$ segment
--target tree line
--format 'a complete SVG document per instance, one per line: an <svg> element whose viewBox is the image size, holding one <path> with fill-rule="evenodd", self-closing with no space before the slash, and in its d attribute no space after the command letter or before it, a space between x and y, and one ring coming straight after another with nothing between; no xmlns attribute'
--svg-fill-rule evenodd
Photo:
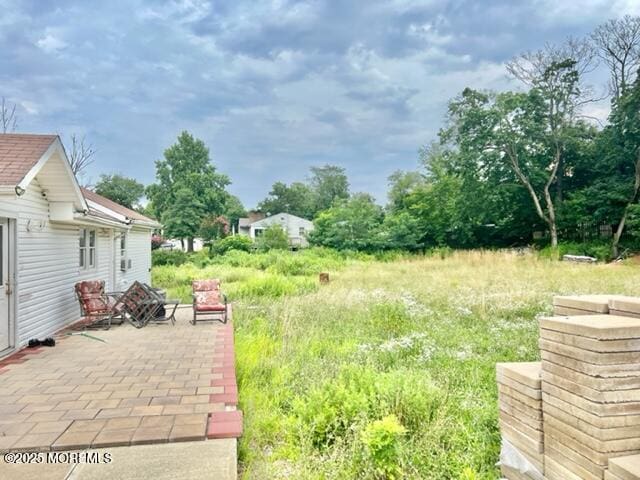
<svg viewBox="0 0 640 480"><path fill-rule="evenodd" d="M611 256L618 256L625 231L628 238L640 237L640 63L640 17L627 16L601 24L588 38L568 39L560 44L545 44L540 50L519 55L506 64L506 72L521 84L515 91L485 91L467 88L449 102L445 122L434 141L419 150L419 167L413 171L397 171L388 178L388 200L383 207L368 193L351 192L344 168L333 165L311 167L308 180L290 183L275 182L266 198L257 205L258 210L271 214L285 212L313 220L316 228L310 235L310 243L334 248L373 251L391 249L416 251L439 246L459 248L529 245L537 231L554 247L585 225L610 225ZM216 170L205 143L184 131L156 164L156 182L146 187L121 175L102 175L95 187L97 192L134 209L144 194L150 202L143 210L163 222L166 236L188 239L189 250L195 237L200 236L213 241L228 235L246 211L239 199L226 191L231 179ZM605 69L608 75L607 96L612 107L604 126L588 115L589 105L604 99L586 81L595 69ZM6 125L12 124L14 112L1 104Z"/></svg>

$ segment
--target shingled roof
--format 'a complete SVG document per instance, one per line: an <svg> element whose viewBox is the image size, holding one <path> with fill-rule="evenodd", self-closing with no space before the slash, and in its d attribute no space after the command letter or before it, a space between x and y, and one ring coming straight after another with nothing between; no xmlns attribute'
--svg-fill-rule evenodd
<svg viewBox="0 0 640 480"><path fill-rule="evenodd" d="M0 134L0 185L5 186L14 186L18 184L36 164L55 140L57 139L57 135L19 134Z"/></svg>
<svg viewBox="0 0 640 480"><path fill-rule="evenodd" d="M123 206L105 197L85 188L81 188L82 193L86 200L93 202L128 218L135 221L137 220L142 222L157 223L156 221L143 215L136 211Z"/></svg>

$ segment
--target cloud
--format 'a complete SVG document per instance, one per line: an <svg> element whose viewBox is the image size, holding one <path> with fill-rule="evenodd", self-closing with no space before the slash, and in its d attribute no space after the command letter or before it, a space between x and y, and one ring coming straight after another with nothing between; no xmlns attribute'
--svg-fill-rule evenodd
<svg viewBox="0 0 640 480"><path fill-rule="evenodd" d="M215 164L233 180L232 190L251 208L267 193L274 181L304 180L311 165L334 163L346 167L354 190L367 190L383 201L387 176L396 169L416 168L418 147L433 140L444 121L447 101L467 86L488 89L520 88L504 71L504 62L521 51L538 48L546 41L560 41L568 35L584 35L607 17L637 11L636 1L628 0L582 2L580 6L543 0L523 4L497 0L475 2L471 0L427 1L409 0L338 2L323 0L208 1L204 0L116 0L98 5L90 2L0 0L0 49L0 93L18 104L20 130L85 134L98 151L89 177L115 170L148 183L154 180L154 162L185 128L207 142ZM590 112L600 117L607 114L600 106Z"/></svg>

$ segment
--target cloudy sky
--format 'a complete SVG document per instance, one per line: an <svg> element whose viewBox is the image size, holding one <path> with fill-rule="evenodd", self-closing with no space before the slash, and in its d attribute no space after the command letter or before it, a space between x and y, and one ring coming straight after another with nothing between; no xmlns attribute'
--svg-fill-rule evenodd
<svg viewBox="0 0 640 480"><path fill-rule="evenodd" d="M99 152L87 176L95 180L100 173L119 172L149 184L154 179L154 163L182 130L189 130L208 144L215 165L233 179L231 189L250 208L267 194L273 181L305 180L310 166L331 163L346 167L354 191L369 191L384 203L387 176L395 170L416 168L418 147L432 141L443 121L447 101L467 86L496 89L516 87L506 75L503 63L517 53L591 31L599 22L628 13L640 15L640 2L629 0L541 0L519 1L479 0L295 1L113 0L108 2L0 0L0 94L18 106L20 132L55 132L67 139L72 132L85 136Z"/></svg>

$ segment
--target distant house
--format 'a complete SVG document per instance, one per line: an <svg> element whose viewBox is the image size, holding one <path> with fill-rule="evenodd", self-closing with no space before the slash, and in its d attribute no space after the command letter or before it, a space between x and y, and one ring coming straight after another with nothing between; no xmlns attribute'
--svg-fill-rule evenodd
<svg viewBox="0 0 640 480"><path fill-rule="evenodd" d="M312 221L287 213L281 213L277 214L255 220L248 218L239 219L239 233L246 235L255 240L259 238L266 229L273 225L278 225L286 232L289 239L290 246L293 248L300 248L308 246L307 234L315 228Z"/></svg>
<svg viewBox="0 0 640 480"><path fill-rule="evenodd" d="M74 291L74 283L84 280L104 280L108 291L122 290L135 280L150 282L151 258L151 237L153 230L160 227L157 222L78 185L58 135L0 134L0 357L25 344L33 337L44 338L81 317Z"/></svg>

